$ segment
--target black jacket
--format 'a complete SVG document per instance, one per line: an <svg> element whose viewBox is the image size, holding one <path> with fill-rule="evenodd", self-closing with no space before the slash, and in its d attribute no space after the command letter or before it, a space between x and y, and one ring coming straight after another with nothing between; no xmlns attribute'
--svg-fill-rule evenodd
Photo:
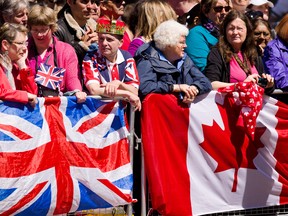
<svg viewBox="0 0 288 216"><path fill-rule="evenodd" d="M226 63L218 48L215 45L211 50L209 54L207 60L207 64L204 73L206 76L211 82L216 81L226 82L229 83L230 81L230 63L228 62ZM255 66L259 74L260 75L265 72L264 66L262 60L263 59L259 56L258 56L255 63ZM273 92L275 88L273 87L274 88L265 89L265 93L269 93Z"/></svg>
<svg viewBox="0 0 288 216"><path fill-rule="evenodd" d="M213 47L210 52L207 59L207 65L204 71L204 73L208 78L211 82L216 81L226 82L230 83L230 62L226 63L218 48L217 47ZM261 57L258 57L255 66L257 70L260 75L265 72L264 71L264 66Z"/></svg>
<svg viewBox="0 0 288 216"><path fill-rule="evenodd" d="M86 53L89 49L89 47L84 44L81 40L83 36L83 30L74 19L71 14L69 9L67 9L64 13L62 17L58 19L58 29L54 34L59 40L70 44L75 49L78 59L80 67L81 65L84 57ZM86 25L88 25L92 30L96 30L96 22L92 19L88 19Z"/></svg>

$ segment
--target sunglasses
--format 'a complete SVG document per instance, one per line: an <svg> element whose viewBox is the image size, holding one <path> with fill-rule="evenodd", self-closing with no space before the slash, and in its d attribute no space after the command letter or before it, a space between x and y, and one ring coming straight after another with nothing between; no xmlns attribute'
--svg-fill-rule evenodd
<svg viewBox="0 0 288 216"><path fill-rule="evenodd" d="M261 18L263 18L263 13L261 11L257 11L252 10L248 11L244 14L251 20L255 20Z"/></svg>
<svg viewBox="0 0 288 216"><path fill-rule="evenodd" d="M231 7L229 6L224 6L226 7L221 6L217 6L213 8L214 11L218 13L219 13L220 11L221 13L224 8L225 12L229 12L231 9Z"/></svg>

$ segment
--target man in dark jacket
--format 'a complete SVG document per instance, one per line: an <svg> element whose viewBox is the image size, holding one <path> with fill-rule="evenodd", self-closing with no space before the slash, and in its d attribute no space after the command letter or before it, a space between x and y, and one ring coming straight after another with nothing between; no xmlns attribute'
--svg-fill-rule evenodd
<svg viewBox="0 0 288 216"><path fill-rule="evenodd" d="M98 37L96 31L96 21L91 18L93 10L93 4L99 4L99 0L67 0L65 5L58 14L58 29L55 34L61 41L66 42L73 46L76 52L79 62L79 66L81 66L84 57L90 46L98 42Z"/></svg>

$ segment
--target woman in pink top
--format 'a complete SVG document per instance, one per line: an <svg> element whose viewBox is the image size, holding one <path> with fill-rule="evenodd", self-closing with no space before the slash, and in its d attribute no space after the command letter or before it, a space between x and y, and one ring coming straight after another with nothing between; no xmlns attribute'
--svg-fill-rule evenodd
<svg viewBox="0 0 288 216"><path fill-rule="evenodd" d="M82 92L82 88L79 76L79 72L77 56L72 46L66 43L59 41L56 37L51 34L57 30L56 17L55 12L50 8L46 6L34 5L31 9L28 16L28 25L32 37L29 38L29 55L28 53L29 64L32 69L36 79L35 79L38 85L38 96L56 96L68 93L67 95L75 95L79 104L86 100L86 93ZM49 68L54 70L53 78L50 77L49 82L45 82L44 72L49 70Z"/></svg>
<svg viewBox="0 0 288 216"><path fill-rule="evenodd" d="M258 54L254 42L251 24L246 16L242 13L233 9L226 16L222 24L221 34L218 45L212 48L208 56L207 63L204 73L210 80L214 90L217 90L218 88L230 86L237 82L252 82L261 84L259 81L264 79L266 82L264 86L266 94L274 90L274 79L269 74L265 74L264 68L261 57Z"/></svg>
<svg viewBox="0 0 288 216"><path fill-rule="evenodd" d="M26 39L27 35L27 29L23 25L15 24L4 23L0 29L0 100L15 101L15 102L28 103L34 107L37 102L37 95L28 92L33 92L34 82L34 78L29 67L28 68L25 62L27 55Z"/></svg>

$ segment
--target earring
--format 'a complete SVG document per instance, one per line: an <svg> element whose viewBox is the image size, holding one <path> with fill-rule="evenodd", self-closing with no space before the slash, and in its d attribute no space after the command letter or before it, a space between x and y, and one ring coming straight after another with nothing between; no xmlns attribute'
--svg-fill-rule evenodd
<svg viewBox="0 0 288 216"><path fill-rule="evenodd" d="M4 53L4 56L8 56L8 51L7 49Z"/></svg>

